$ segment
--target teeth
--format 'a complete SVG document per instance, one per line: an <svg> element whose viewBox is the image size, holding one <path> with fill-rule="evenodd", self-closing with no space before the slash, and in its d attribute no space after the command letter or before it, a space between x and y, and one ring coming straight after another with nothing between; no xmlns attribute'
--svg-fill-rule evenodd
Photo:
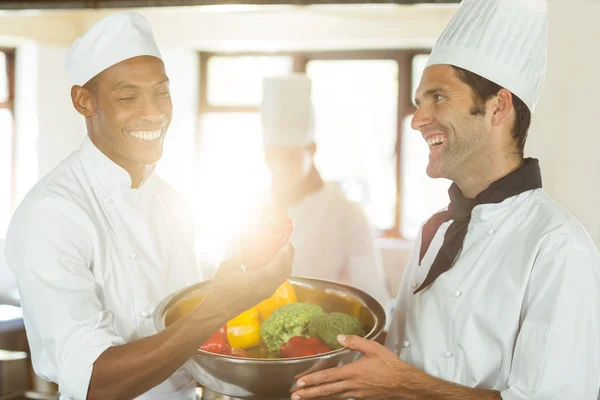
<svg viewBox="0 0 600 400"><path fill-rule="evenodd" d="M443 136L437 136L427 139L427 143L430 148L438 144L445 142L445 137Z"/></svg>
<svg viewBox="0 0 600 400"><path fill-rule="evenodd" d="M161 130L157 130L155 131L138 131L130 132L131 135L136 138L140 140L144 140L149 141L158 139L161 135Z"/></svg>

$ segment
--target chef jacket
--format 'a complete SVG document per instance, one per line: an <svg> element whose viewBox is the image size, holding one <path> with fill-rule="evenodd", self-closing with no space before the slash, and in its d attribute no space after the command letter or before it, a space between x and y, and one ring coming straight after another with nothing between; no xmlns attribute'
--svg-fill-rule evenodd
<svg viewBox="0 0 600 400"><path fill-rule="evenodd" d="M425 278L443 242L445 233L452 221L442 224L435 235L423 259L419 265L420 234L403 276L386 345L407 363L435 377L473 388L485 388L500 391L503 400L596 400L600 384L600 258L597 248L579 222L540 188L511 197L498 204L482 204L474 208L462 249L450 270L439 276L435 282L423 291L413 294Z"/></svg>
<svg viewBox="0 0 600 400"><path fill-rule="evenodd" d="M153 311L159 302L173 292L202 279L193 248L194 229L182 198L154 173L137 189L132 188L129 174L107 157L86 137L80 149L71 155L31 190L18 208L9 227L6 243L6 259L17 279L34 369L40 377L58 384L62 400L78 400L86 398L94 362L107 348L136 340L157 333L152 320ZM188 373L181 369L171 377L139 398L146 400L179 399L195 399L195 385Z"/></svg>

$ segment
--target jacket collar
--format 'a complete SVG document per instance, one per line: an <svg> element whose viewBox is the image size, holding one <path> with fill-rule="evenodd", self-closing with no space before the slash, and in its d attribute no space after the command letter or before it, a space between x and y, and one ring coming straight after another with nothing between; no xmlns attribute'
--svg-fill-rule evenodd
<svg viewBox="0 0 600 400"><path fill-rule="evenodd" d="M105 155L101 150L97 148L87 134L80 148L80 156L85 168L95 176L97 181L91 185L95 187L100 186L112 188L131 188L131 178L128 172ZM143 187L154 175L155 164L148 166L147 177L140 187Z"/></svg>

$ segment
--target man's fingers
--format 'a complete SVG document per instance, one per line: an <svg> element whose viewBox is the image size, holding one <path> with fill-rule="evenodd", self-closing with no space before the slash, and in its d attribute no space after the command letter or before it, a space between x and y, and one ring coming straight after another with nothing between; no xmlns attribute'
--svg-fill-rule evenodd
<svg viewBox="0 0 600 400"><path fill-rule="evenodd" d="M294 254L294 250L291 244L286 244L268 264L260 268L243 272L239 270L240 273L235 275L235 280L245 282L246 287L257 296L256 301L259 302L271 296L275 291L286 279L290 277Z"/></svg>
<svg viewBox="0 0 600 400"><path fill-rule="evenodd" d="M338 335L336 338L341 345L346 347L360 352L366 355L371 354L376 354L383 346L376 342L363 338L359 336L347 335Z"/></svg>
<svg viewBox="0 0 600 400"><path fill-rule="evenodd" d="M224 276L232 274L241 271L241 260L239 255L235 254L222 262L216 272L215 276Z"/></svg>
<svg viewBox="0 0 600 400"><path fill-rule="evenodd" d="M351 379L355 374L358 367L357 363L352 363L339 367L331 368L307 375L298 379L296 383L296 390L300 390L304 387L308 387L318 385Z"/></svg>
<svg viewBox="0 0 600 400"><path fill-rule="evenodd" d="M351 390L351 386L352 382L348 381L340 381L322 385L305 388L298 391L294 393L291 397L292 400L307 399L332 398L346 398L341 396L342 394L344 395Z"/></svg>

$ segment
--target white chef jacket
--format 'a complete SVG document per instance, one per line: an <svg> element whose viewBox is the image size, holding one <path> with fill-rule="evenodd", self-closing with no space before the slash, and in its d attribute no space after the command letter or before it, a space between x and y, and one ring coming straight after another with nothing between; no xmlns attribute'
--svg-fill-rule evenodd
<svg viewBox="0 0 600 400"><path fill-rule="evenodd" d="M197 266L193 243L194 230L183 201L174 190L153 173L139 189L132 189L129 174L108 158L86 137L80 150L72 154L31 190L17 210L9 228L6 244L6 259L17 279L34 369L38 375L59 385L62 400L78 400L86 398L94 361L109 347L136 340L157 333L151 316L156 305L172 292L201 280L202 276ZM146 400L171 399L194 399L195 385L189 375L181 369L166 381L139 398Z"/></svg>
<svg viewBox="0 0 600 400"><path fill-rule="evenodd" d="M321 189L309 194L286 210L295 223L294 230L290 240L295 249L295 257L293 267L293 276L305 276L341 282L365 291L376 299L385 307L390 296L386 287L381 257L375 245L373 231L365 214L359 205L347 199L334 183L325 183Z"/></svg>
<svg viewBox="0 0 600 400"><path fill-rule="evenodd" d="M415 295L415 291L424 280L443 242L444 235L451 221L443 224L435 235L427 252L419 266L420 234L403 277L386 346L397 353L402 360L433 376L470 387L498 390L504 400L595 400L600 386L600 258L597 248L578 221L554 201L541 188L514 196L499 204L485 204L474 207L462 250L452 268L438 277L432 285Z"/></svg>

